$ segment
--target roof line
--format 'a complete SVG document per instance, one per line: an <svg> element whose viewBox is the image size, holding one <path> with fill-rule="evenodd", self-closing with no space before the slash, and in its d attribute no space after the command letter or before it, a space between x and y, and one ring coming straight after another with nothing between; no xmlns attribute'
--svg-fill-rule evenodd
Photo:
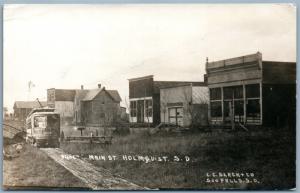
<svg viewBox="0 0 300 193"><path fill-rule="evenodd" d="M174 88L186 86L199 87L207 87L207 83L206 85L205 82L194 82L195 83L203 83L203 85L193 85L193 82L190 83L183 84L181 85L177 85L165 87L159 88L160 89L165 89Z"/></svg>
<svg viewBox="0 0 300 193"><path fill-rule="evenodd" d="M128 79L128 81L134 81L146 79L152 78L155 76L153 75L150 75L146 76L140 77Z"/></svg>

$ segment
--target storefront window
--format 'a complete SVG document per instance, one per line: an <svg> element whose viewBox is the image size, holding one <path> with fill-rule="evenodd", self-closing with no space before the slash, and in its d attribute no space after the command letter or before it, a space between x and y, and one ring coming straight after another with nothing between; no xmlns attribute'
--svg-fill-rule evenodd
<svg viewBox="0 0 300 193"><path fill-rule="evenodd" d="M246 113L247 117L247 122L252 123L250 122L255 122L260 121L260 106L259 99L252 99L250 100L251 99L247 100L247 109L246 107L247 111Z"/></svg>
<svg viewBox="0 0 300 193"><path fill-rule="evenodd" d="M145 100L145 104L146 114L148 117L152 117L152 100Z"/></svg>
<svg viewBox="0 0 300 193"><path fill-rule="evenodd" d="M136 117L137 115L137 101L131 101L130 104L130 113L131 117Z"/></svg>
<svg viewBox="0 0 300 193"><path fill-rule="evenodd" d="M242 99L243 97L243 87L241 86L235 86L233 87L224 87L224 99Z"/></svg>
<svg viewBox="0 0 300 193"><path fill-rule="evenodd" d="M240 100L236 100L238 101L234 101L234 115L235 115L234 117L236 122L243 122L244 120L244 101Z"/></svg>
<svg viewBox="0 0 300 193"><path fill-rule="evenodd" d="M210 100L221 100L221 88L211 88L210 91Z"/></svg>
<svg viewBox="0 0 300 193"><path fill-rule="evenodd" d="M222 107L221 102L217 101L219 102L211 102L211 117L222 117Z"/></svg>
<svg viewBox="0 0 300 193"><path fill-rule="evenodd" d="M259 98L260 96L260 89L259 84L252 84L250 85L246 85L246 97L249 98Z"/></svg>

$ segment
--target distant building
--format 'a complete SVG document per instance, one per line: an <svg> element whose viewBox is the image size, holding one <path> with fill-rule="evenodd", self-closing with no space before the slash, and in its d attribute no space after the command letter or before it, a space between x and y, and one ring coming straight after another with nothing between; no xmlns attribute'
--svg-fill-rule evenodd
<svg viewBox="0 0 300 193"><path fill-rule="evenodd" d="M231 116L237 124L237 122L247 125L253 125L278 126L291 125L295 126L296 104L296 63L291 62L262 61L262 54L258 52L259 53L219 61L206 63L207 79L210 93L209 114L209 120L211 124L227 125L231 123Z"/></svg>
<svg viewBox="0 0 300 193"><path fill-rule="evenodd" d="M83 125L88 127L92 127L111 126L117 119L121 117L121 109L120 105L121 99L117 90L106 90L104 86L101 89L101 85L98 85L98 89L84 90L82 86L82 90L76 90L74 101L74 108L75 114L73 119L76 125Z"/></svg>
<svg viewBox="0 0 300 193"><path fill-rule="evenodd" d="M121 118L123 121L127 121L128 123L129 119L129 115L126 111L126 108L124 107L120 107L120 114Z"/></svg>
<svg viewBox="0 0 300 193"><path fill-rule="evenodd" d="M198 83L192 83L180 86L171 87L165 88L160 89L160 97L161 119L161 123L167 123L186 127L193 126L208 126L208 109L209 97L208 88L206 83Z"/></svg>
<svg viewBox="0 0 300 193"><path fill-rule="evenodd" d="M40 106L39 102L37 101L15 101L13 108L14 110L14 118L20 121L25 121L27 116L33 108L39 108ZM43 101L40 101L43 107L47 106L47 102Z"/></svg>
<svg viewBox="0 0 300 193"><path fill-rule="evenodd" d="M47 105L52 108L55 108L55 111L59 113L60 113L61 120L61 124L63 125L67 125L72 123L74 115L74 99L76 92L76 90L74 89L58 89L52 88L47 90Z"/></svg>
<svg viewBox="0 0 300 193"><path fill-rule="evenodd" d="M196 84L203 84L198 82L176 81L153 81L153 75L148 76L129 79L129 89L130 113L129 118L131 123L146 123L146 124L150 123L154 125L158 125L161 121L160 100L160 88L172 87L189 84L191 83Z"/></svg>
<svg viewBox="0 0 300 193"><path fill-rule="evenodd" d="M3 120L6 119L10 118L9 117L8 111L7 107L3 107Z"/></svg>

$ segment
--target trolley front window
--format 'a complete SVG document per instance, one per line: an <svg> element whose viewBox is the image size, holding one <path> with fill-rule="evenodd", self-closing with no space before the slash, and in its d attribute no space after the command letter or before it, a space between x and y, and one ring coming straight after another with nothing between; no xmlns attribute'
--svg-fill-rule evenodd
<svg viewBox="0 0 300 193"><path fill-rule="evenodd" d="M38 116L34 117L34 127L45 128L46 128L46 120L47 120L45 116Z"/></svg>

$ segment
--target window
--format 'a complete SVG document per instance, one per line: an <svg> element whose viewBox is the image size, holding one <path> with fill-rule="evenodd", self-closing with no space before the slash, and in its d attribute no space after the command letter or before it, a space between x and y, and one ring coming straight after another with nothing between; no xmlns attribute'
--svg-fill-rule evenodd
<svg viewBox="0 0 300 193"><path fill-rule="evenodd" d="M233 87L224 87L224 99L242 99L243 97L243 87L241 86L235 86Z"/></svg>
<svg viewBox="0 0 300 193"><path fill-rule="evenodd" d="M223 102L224 108L224 117L227 118L225 117L230 117L230 109L232 105L233 104L229 102L231 101L225 101Z"/></svg>
<svg viewBox="0 0 300 193"><path fill-rule="evenodd" d="M210 114L212 118L217 118L222 117L222 110L221 93L221 88L211 88L210 91Z"/></svg>
<svg viewBox="0 0 300 193"><path fill-rule="evenodd" d="M221 100L221 88L211 88L210 91L210 100Z"/></svg>
<svg viewBox="0 0 300 193"><path fill-rule="evenodd" d="M260 101L260 85L258 84L251 84L245 86L246 90L246 95L247 99L246 102L246 111L247 123L259 123L260 121L261 116Z"/></svg>
<svg viewBox="0 0 300 193"><path fill-rule="evenodd" d="M47 120L45 116L37 116L35 117L34 118L34 127L46 128L46 122Z"/></svg>
<svg viewBox="0 0 300 193"><path fill-rule="evenodd" d="M146 116L151 117L152 117L152 100L145 100L145 106L146 112Z"/></svg>
<svg viewBox="0 0 300 193"><path fill-rule="evenodd" d="M244 122L244 101L242 100L235 100L234 103L234 118L235 122Z"/></svg>
<svg viewBox="0 0 300 193"><path fill-rule="evenodd" d="M249 98L259 98L260 96L260 89L259 84L252 84L250 85L246 85L246 97Z"/></svg>
<svg viewBox="0 0 300 193"><path fill-rule="evenodd" d="M222 117L222 109L221 102L217 101L218 102L211 102L211 117Z"/></svg>
<svg viewBox="0 0 300 193"><path fill-rule="evenodd" d="M130 104L130 116L132 117L136 117L137 115L137 101L131 101Z"/></svg>

